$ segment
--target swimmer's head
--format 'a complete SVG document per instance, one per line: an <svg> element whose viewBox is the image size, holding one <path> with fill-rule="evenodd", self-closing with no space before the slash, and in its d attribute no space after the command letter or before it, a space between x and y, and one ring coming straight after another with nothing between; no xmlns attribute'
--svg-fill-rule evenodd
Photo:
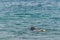
<svg viewBox="0 0 60 40"><path fill-rule="evenodd" d="M35 27L31 27L31 30L35 30Z"/></svg>

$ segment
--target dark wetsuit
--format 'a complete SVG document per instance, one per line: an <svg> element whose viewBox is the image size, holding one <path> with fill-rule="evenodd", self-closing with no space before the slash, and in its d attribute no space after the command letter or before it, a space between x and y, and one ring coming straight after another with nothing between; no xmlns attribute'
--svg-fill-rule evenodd
<svg viewBox="0 0 60 40"><path fill-rule="evenodd" d="M35 30L35 27L31 27L31 30Z"/></svg>

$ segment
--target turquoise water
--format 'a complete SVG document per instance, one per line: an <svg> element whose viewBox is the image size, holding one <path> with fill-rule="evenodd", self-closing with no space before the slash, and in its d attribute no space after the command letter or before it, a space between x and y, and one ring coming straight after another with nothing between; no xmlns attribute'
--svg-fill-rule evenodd
<svg viewBox="0 0 60 40"><path fill-rule="evenodd" d="M60 0L0 0L0 40L60 40ZM46 30L46 32L40 32L32 31L29 29L32 25L33 26L39 29L40 28L42 28Z"/></svg>

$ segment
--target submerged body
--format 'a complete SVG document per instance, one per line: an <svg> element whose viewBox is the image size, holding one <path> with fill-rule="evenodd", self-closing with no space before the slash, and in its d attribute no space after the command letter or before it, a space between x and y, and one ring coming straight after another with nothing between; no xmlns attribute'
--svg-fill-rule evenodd
<svg viewBox="0 0 60 40"><path fill-rule="evenodd" d="M34 31L45 32L47 30L43 29L36 29L35 27L31 27L31 30Z"/></svg>
<svg viewBox="0 0 60 40"><path fill-rule="evenodd" d="M43 32L47 31L45 29L41 29L37 31Z"/></svg>
<svg viewBox="0 0 60 40"><path fill-rule="evenodd" d="M35 27L31 27L31 30L36 30L36 28Z"/></svg>

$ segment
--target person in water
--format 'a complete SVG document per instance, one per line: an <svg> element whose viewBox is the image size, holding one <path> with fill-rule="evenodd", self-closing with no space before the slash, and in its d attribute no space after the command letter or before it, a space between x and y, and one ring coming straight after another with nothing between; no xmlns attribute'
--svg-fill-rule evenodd
<svg viewBox="0 0 60 40"><path fill-rule="evenodd" d="M36 28L35 27L31 27L31 30L36 30Z"/></svg>
<svg viewBox="0 0 60 40"><path fill-rule="evenodd" d="M45 32L47 30L41 29L36 29L35 27L31 27L31 29L32 31L37 30L35 31Z"/></svg>

